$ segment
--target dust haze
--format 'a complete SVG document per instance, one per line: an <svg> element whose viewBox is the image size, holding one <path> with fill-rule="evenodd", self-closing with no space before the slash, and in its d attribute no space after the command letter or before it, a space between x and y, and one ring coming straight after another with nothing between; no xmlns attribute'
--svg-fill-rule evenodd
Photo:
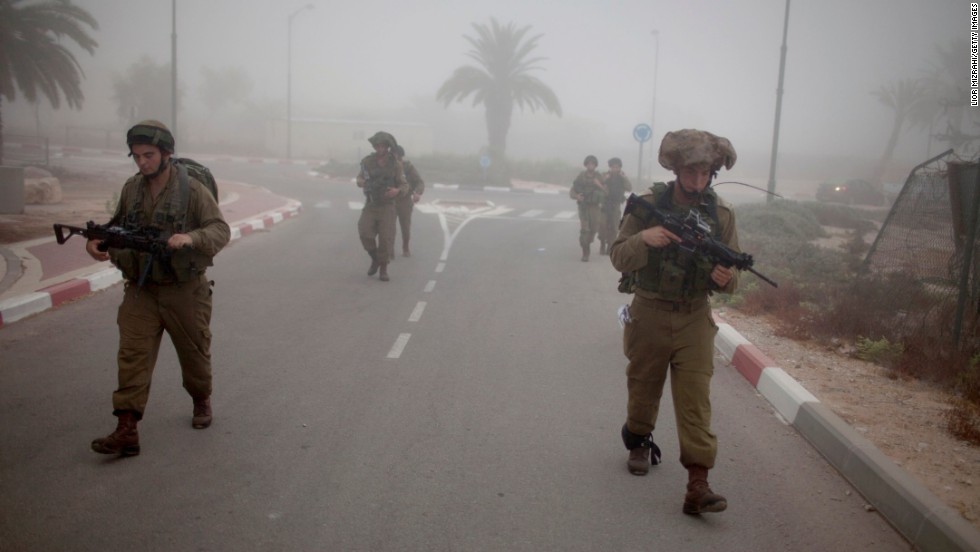
<svg viewBox="0 0 980 552"><path fill-rule="evenodd" d="M434 96L455 68L472 62L464 35L475 36L472 23L487 24L491 19L531 28L529 36L538 35L539 76L560 98L563 116L515 109L507 144L508 157L526 159L561 159L577 165L588 154L622 157L633 174L640 149L631 132L637 123L653 123L654 137L643 154L649 165L652 145L669 129L702 128L731 139L740 157L733 175L764 181L768 174L786 1L780 0L687 1L645 0L456 0L276 1L254 0L176 1L177 70L181 98L177 118L178 148L247 150L252 155L282 155L282 144L266 135L287 116L287 78L291 75L293 121L361 121L380 131L395 123L429 128L431 143L405 145L409 152L475 154L487 144L484 110L468 101L444 107ZM778 167L781 178L821 178L867 169L884 151L894 116L871 92L898 79L924 76L938 48L969 37L969 2L947 0L796 1L790 5ZM122 131L130 122L117 114L113 83L143 59L170 70L173 3L147 0L75 0L98 20L100 29L90 32L99 44L94 56L69 45L84 71L82 110L52 109L45 99L36 107L19 98L2 106L6 133L47 135L55 143L70 139L69 127ZM900 181L911 167L946 147L929 139L928 129L911 129L900 136L889 178ZM206 71L245 75L225 104L207 105L201 90ZM326 159L337 154L294 137L295 157ZM172 123L169 101L156 113L129 114ZM967 87L969 51L963 51L963 88Z"/></svg>

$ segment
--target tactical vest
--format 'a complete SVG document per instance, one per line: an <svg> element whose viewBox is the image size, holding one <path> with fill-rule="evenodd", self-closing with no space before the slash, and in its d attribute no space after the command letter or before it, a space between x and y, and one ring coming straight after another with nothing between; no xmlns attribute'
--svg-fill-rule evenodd
<svg viewBox="0 0 980 552"><path fill-rule="evenodd" d="M148 281L159 284L166 284L192 281L213 264L213 257L189 247L176 250L168 250L166 255L155 258L149 253L129 249L119 250L113 255L113 261L127 279L137 281L151 263L147 276ZM196 229L189 226L187 222L187 214L190 196L190 183L186 169L180 165L174 165L177 175L177 189L170 193L163 204L159 205L148 218L143 209L144 179L142 175L135 176L133 198L122 220L111 222L132 230L150 227L159 229L161 238L166 239L174 234L183 233Z"/></svg>
<svg viewBox="0 0 980 552"><path fill-rule="evenodd" d="M389 155L388 165L382 166L378 164L376 156L368 156L362 163L362 172L365 179L363 190L366 197L366 203L370 205L390 204L394 202L394 198L386 198L385 194L388 189L398 187L396 173L397 167L394 161L394 157Z"/></svg>
<svg viewBox="0 0 980 552"><path fill-rule="evenodd" d="M602 203L605 197L605 192L594 185L591 178L588 177L587 171L583 171L579 175L576 180L585 183L576 189L576 193L581 193L583 197L582 203L592 205L598 205ZM601 173L595 172L592 176L601 180Z"/></svg>
<svg viewBox="0 0 980 552"><path fill-rule="evenodd" d="M646 265L635 273L635 286L647 291L656 293L663 299L674 301L690 301L706 295L709 291L718 288L710 278L714 263L694 253L684 251L674 242L663 248L648 248L648 259ZM675 183L669 184L657 183L651 188L653 195L652 203L660 209L684 216L689 212L690 208L674 206L671 197ZM703 193L704 202L697 208L711 228L713 237L720 238L720 225L717 212L717 197L713 191L709 189Z"/></svg>

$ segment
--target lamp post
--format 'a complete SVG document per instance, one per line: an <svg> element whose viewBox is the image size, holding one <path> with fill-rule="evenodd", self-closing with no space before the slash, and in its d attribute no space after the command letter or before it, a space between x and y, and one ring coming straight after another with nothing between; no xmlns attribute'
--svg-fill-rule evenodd
<svg viewBox="0 0 980 552"><path fill-rule="evenodd" d="M292 133L291 128L292 127L291 100L292 77L291 73L292 27L293 19L301 12L315 7L311 4L307 4L291 13L288 17L287 34L287 119L286 142L286 158L291 160L291 137Z"/></svg>
<svg viewBox="0 0 980 552"><path fill-rule="evenodd" d="M177 136L177 42L176 19L176 0L172 0L172 21L171 52L172 58L171 69L171 107L172 111L171 128L173 135Z"/></svg>
<svg viewBox="0 0 980 552"><path fill-rule="evenodd" d="M651 128L651 137L650 141L651 145L651 151L649 167L649 172L652 182L652 177L654 162L653 160L656 149L655 132L656 98L657 86L657 76L659 65L659 33L657 29L651 30L655 40L655 56L654 75L652 103L651 120L650 126Z"/></svg>
<svg viewBox="0 0 980 552"><path fill-rule="evenodd" d="M783 87L787 47L787 41L788 25L790 6L790 0L786 0L783 32L780 61L777 91L777 100L776 104L772 146L768 187L767 203L771 203L776 185L775 177L778 147Z"/></svg>

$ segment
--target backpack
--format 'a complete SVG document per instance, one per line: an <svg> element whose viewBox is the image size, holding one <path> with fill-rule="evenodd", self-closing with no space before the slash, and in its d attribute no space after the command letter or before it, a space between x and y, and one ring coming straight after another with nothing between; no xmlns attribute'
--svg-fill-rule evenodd
<svg viewBox="0 0 980 552"><path fill-rule="evenodd" d="M178 170L178 176L181 180L181 185L184 186L188 176L193 177L200 182L210 191L216 202L219 201L219 196L216 181L209 168L189 158L175 158L174 162Z"/></svg>
<svg viewBox="0 0 980 552"><path fill-rule="evenodd" d="M173 222L178 232L184 232L187 207L189 200L189 178L192 177L204 185L218 203L219 199L216 181L211 172L207 167L189 158L173 158L172 162L177 170L178 192L169 202L165 209L156 211L153 223L161 226L168 221ZM130 217L135 217L141 208L140 195L136 194L134 203L130 208Z"/></svg>

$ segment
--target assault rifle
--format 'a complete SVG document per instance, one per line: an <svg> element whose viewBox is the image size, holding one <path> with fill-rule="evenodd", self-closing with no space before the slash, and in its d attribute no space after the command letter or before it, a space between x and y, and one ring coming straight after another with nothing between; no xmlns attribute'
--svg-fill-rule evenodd
<svg viewBox="0 0 980 552"><path fill-rule="evenodd" d="M129 249L149 253L150 258L138 281L139 288L143 285L154 260L163 259L169 256L170 252L167 248L167 239L162 236L158 228L149 227L137 230L129 230L121 226L99 225L92 221L88 221L84 228L57 223L53 225L56 238L58 244L63 244L74 235L78 235L90 240L101 240L96 249L105 253L109 248L122 249Z"/></svg>
<svg viewBox="0 0 980 552"><path fill-rule="evenodd" d="M710 227L693 208L684 219L658 208L635 194L631 194L624 209L624 216L631 214L637 215L648 225L654 221L682 239L677 245L684 251L700 255L727 268L734 267L739 270L747 270L774 287L779 287L777 283L754 269L754 258L749 254L736 252L720 241L712 237Z"/></svg>

